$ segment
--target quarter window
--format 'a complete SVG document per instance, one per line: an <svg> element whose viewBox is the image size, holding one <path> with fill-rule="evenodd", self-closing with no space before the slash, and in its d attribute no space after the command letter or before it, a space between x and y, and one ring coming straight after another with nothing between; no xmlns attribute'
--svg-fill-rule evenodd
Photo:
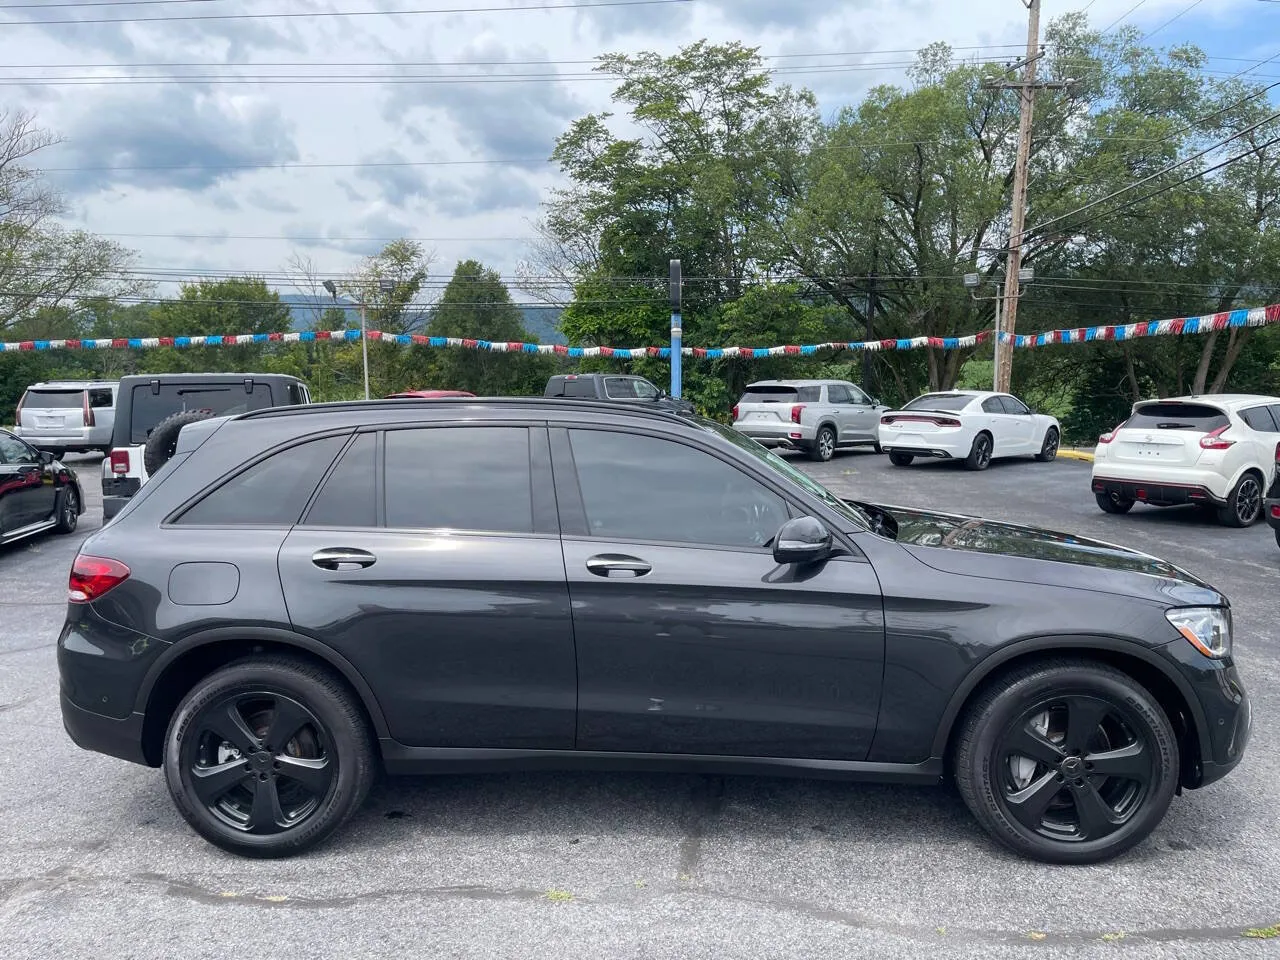
<svg viewBox="0 0 1280 960"><path fill-rule="evenodd" d="M386 434L384 467L387 527L425 529L439 528L526 535L533 532L529 435L525 427L445 427L390 431Z"/></svg>
<svg viewBox="0 0 1280 960"><path fill-rule="evenodd" d="M790 515L783 499L737 468L703 451L666 439L606 431L573 430L570 437L588 532L591 536L623 541L650 540L749 548L767 545Z"/></svg>
<svg viewBox="0 0 1280 960"><path fill-rule="evenodd" d="M274 454L227 480L182 514L177 522L186 525L248 525L291 526L297 523L317 484L346 442L348 436L334 436L306 442Z"/></svg>
<svg viewBox="0 0 1280 960"><path fill-rule="evenodd" d="M376 480L375 460L377 443L375 434L362 434L352 443L328 477L307 514L304 523L309 526L329 526L347 528L377 527Z"/></svg>
<svg viewBox="0 0 1280 960"><path fill-rule="evenodd" d="M1271 433L1277 432L1277 426L1268 407L1264 406L1259 406L1240 411L1240 415L1247 425L1258 432Z"/></svg>

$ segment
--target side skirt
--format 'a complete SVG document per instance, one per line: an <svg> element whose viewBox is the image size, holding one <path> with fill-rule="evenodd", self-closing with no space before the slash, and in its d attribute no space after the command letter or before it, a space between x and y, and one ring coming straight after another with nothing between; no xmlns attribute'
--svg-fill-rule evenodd
<svg viewBox="0 0 1280 960"><path fill-rule="evenodd" d="M27 525L4 534L0 539L0 543L10 543L38 533L53 529L57 524L56 518Z"/></svg>
<svg viewBox="0 0 1280 960"><path fill-rule="evenodd" d="M911 764L811 759L602 752L595 751L412 747L384 738L379 745L388 774L437 774L526 771L694 772L729 775L788 777L929 785L941 784L944 766L939 758Z"/></svg>

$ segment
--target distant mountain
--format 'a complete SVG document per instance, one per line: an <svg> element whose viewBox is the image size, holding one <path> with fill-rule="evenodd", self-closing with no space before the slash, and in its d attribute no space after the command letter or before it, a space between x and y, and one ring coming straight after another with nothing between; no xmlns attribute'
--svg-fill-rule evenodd
<svg viewBox="0 0 1280 960"><path fill-rule="evenodd" d="M296 331L311 330L326 312L335 307L345 312L347 329L358 329L360 321L358 305L341 299L335 304L331 298L314 298L308 295L292 293L279 293L280 300L289 307L292 320L292 329ZM534 343L563 344L567 341L557 325L563 311L557 306L521 306L524 325Z"/></svg>

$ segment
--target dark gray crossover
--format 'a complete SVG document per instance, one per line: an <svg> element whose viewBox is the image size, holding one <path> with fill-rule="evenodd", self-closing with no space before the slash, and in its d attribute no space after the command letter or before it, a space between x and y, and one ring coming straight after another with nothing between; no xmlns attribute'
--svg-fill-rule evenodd
<svg viewBox="0 0 1280 960"><path fill-rule="evenodd" d="M1172 564L1114 546L1021 526L843 500L736 431L702 419L587 401L461 398L301 406L206 420L183 428L173 457L107 527L87 538L70 574L68 618L58 643L64 725L78 745L162 769L177 808L205 839L243 855L284 856L317 844L360 807L375 774L574 767L802 775L929 784L953 777L976 819L1002 844L1028 857L1071 864L1103 860L1134 846L1157 826L1176 792L1213 783L1239 763L1250 732L1250 710L1232 658L1230 604L1219 592Z"/></svg>

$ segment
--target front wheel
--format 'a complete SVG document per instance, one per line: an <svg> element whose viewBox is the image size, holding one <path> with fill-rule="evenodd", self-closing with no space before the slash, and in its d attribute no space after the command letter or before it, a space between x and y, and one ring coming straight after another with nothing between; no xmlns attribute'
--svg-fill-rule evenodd
<svg viewBox="0 0 1280 960"><path fill-rule="evenodd" d="M1056 459L1060 442L1059 431L1055 428L1051 427L1046 433L1042 446L1041 451L1035 455L1035 459L1040 462L1050 462Z"/></svg>
<svg viewBox="0 0 1280 960"><path fill-rule="evenodd" d="M54 530L60 534L69 534L74 532L78 524L78 518L80 514L79 497L74 486L67 486L63 495L58 509L57 524Z"/></svg>
<svg viewBox="0 0 1280 960"><path fill-rule="evenodd" d="M809 452L811 459L820 462L825 462L831 460L834 454L836 445L836 433L830 426L823 426L818 431L813 445Z"/></svg>
<svg viewBox="0 0 1280 960"><path fill-rule="evenodd" d="M914 456L909 454L899 453L894 452L889 454L890 463L896 466L903 467L910 466L914 460Z"/></svg>
<svg viewBox="0 0 1280 960"><path fill-rule="evenodd" d="M1249 472L1243 475L1229 495L1227 501L1218 511L1219 522L1225 526L1240 528L1248 527L1257 521L1262 512L1262 501L1263 497L1262 482L1256 474Z"/></svg>
<svg viewBox="0 0 1280 960"><path fill-rule="evenodd" d="M167 730L163 763L166 781L175 806L191 827L213 845L246 856L268 858L295 855L319 844L351 816L367 796L375 770L372 737L358 702L341 681L321 668L289 658L249 658L232 664L200 680L178 707Z"/></svg>
<svg viewBox="0 0 1280 960"><path fill-rule="evenodd" d="M975 438L969 454L963 462L966 469L976 471L981 471L988 468L992 458L993 442L991 436L985 433L979 433Z"/></svg>
<svg viewBox="0 0 1280 960"><path fill-rule="evenodd" d="M1050 863L1083 864L1112 859L1145 839L1164 817L1179 780L1179 755L1173 729L1165 713L1146 688L1125 673L1092 661L1052 660L1019 667L997 682L967 710L954 753L955 780L967 805L982 826L1000 843L1023 856Z"/></svg>

